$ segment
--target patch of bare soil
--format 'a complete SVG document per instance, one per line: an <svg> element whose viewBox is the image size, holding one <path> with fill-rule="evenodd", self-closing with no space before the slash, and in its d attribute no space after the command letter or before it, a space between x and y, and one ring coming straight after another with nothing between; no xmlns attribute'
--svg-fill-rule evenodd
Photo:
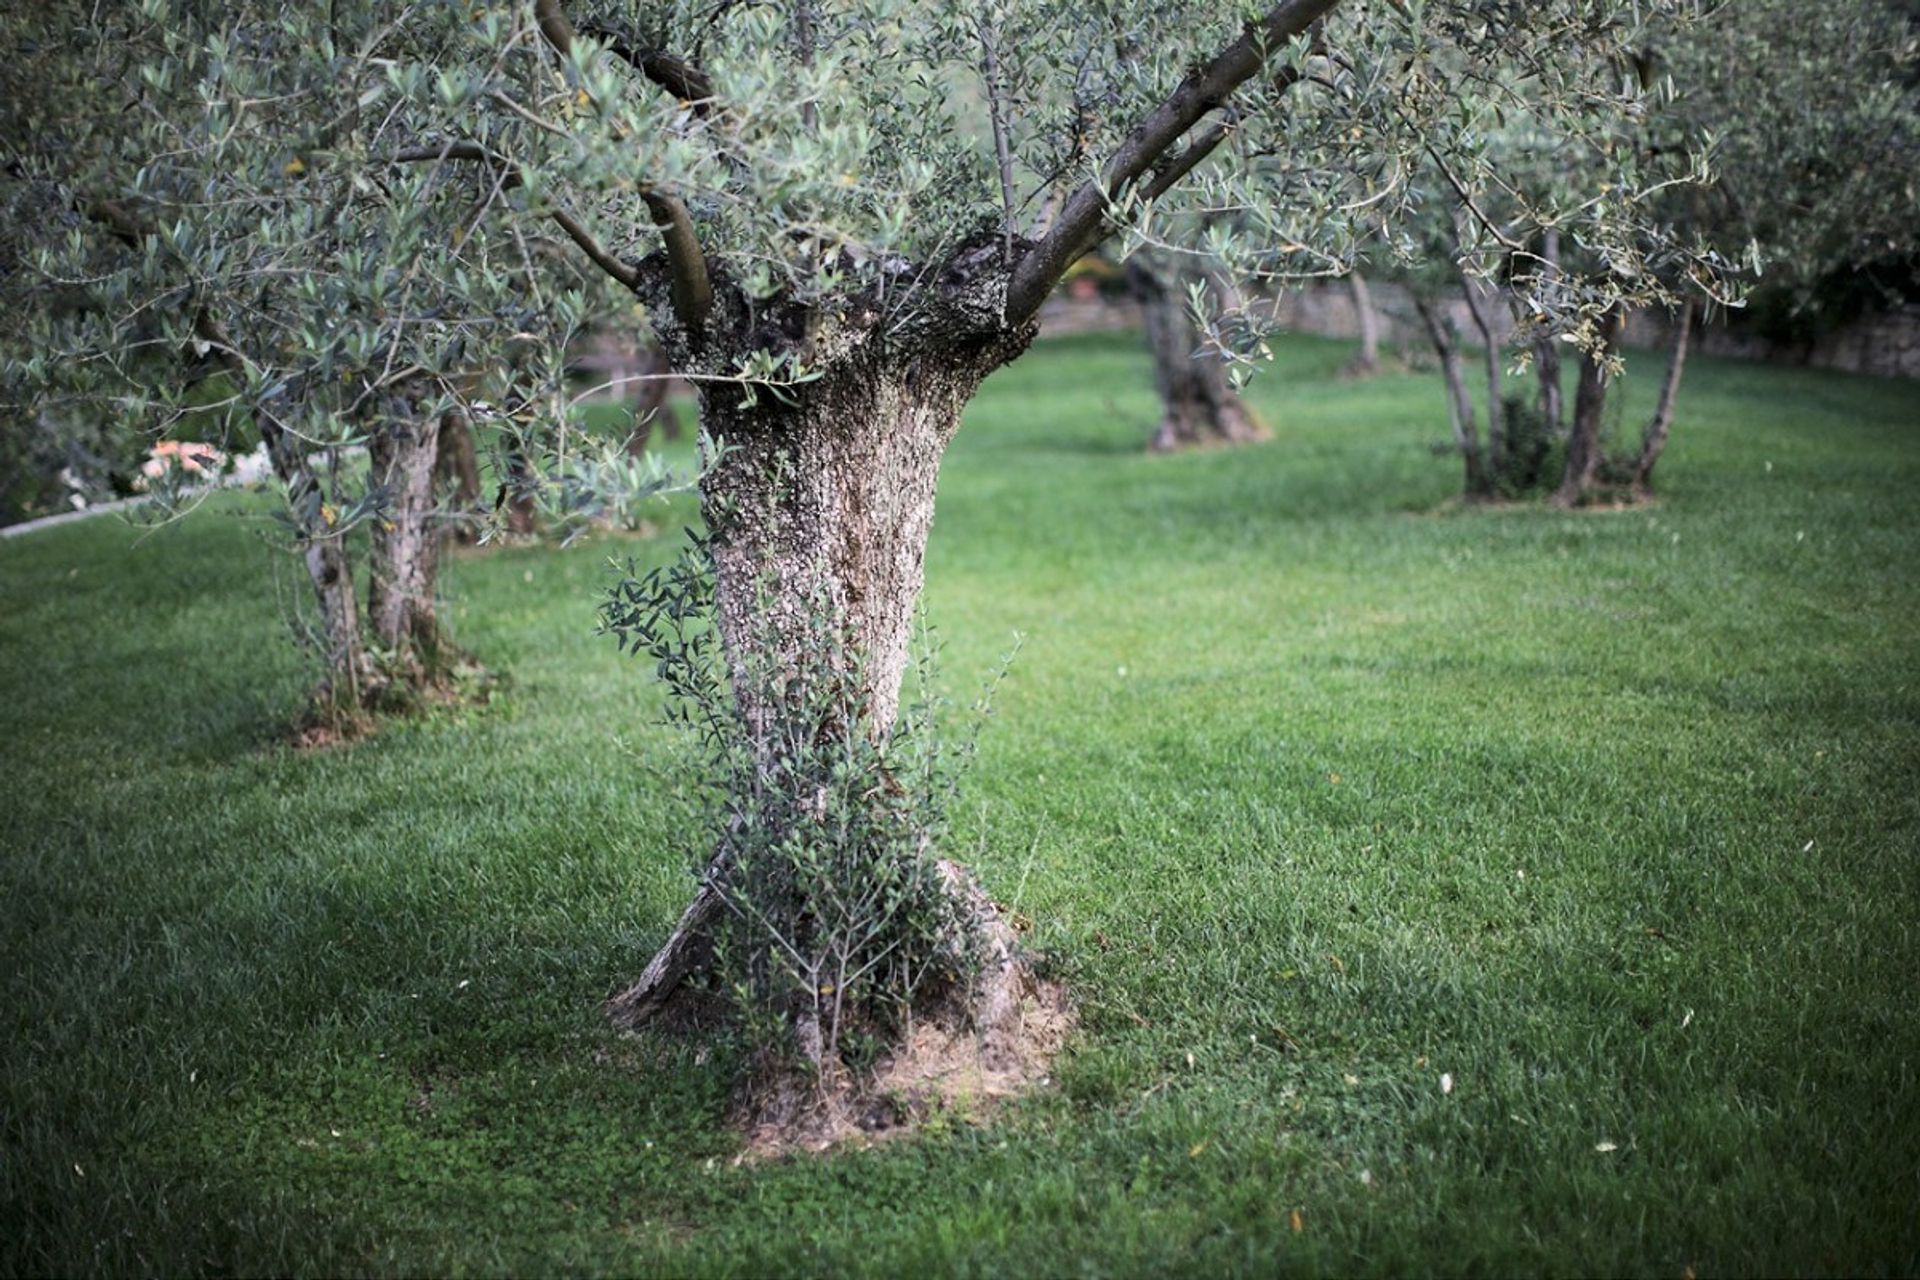
<svg viewBox="0 0 1920 1280"><path fill-rule="evenodd" d="M296 751L321 751L348 745L375 735L384 719L448 713L488 705L504 680L478 663L462 659L431 680L406 686L392 685L371 698L371 707L345 708L327 703L324 692L317 694L307 712L291 727L283 741Z"/></svg>
<svg viewBox="0 0 1920 1280"><path fill-rule="evenodd" d="M349 744L370 736L374 731L374 718L365 713L332 710L316 703L287 731L284 743L299 752L322 751Z"/></svg>
<svg viewBox="0 0 1920 1280"><path fill-rule="evenodd" d="M1430 508L1408 510L1402 513L1415 518L1445 517L1465 512L1481 513L1540 512L1557 515L1572 515L1618 513L1648 509L1658 505L1658 497L1651 495L1636 498L1618 497L1591 500L1574 507L1561 507L1544 498L1510 499L1468 499L1455 494Z"/></svg>
<svg viewBox="0 0 1920 1280"><path fill-rule="evenodd" d="M755 1161L852 1145L864 1146L910 1134L935 1122L983 1123L1000 1104L1051 1084L1051 1066L1077 1021L1063 984L1036 972L1032 956L1021 946L1013 912L994 904L959 864L941 862L941 872L974 920L978 964L970 983L954 989L911 1021L902 1043L862 1074L839 1069L825 1079L802 1078L787 1070L754 1079L741 1089L730 1119L747 1137L741 1161ZM716 997L683 987L649 1024L653 1029L695 1032L711 1028L721 1014Z"/></svg>

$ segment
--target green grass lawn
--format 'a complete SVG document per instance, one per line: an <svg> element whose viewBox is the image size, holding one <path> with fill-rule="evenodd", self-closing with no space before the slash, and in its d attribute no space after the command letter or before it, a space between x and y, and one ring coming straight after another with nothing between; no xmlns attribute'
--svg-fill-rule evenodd
<svg viewBox="0 0 1920 1280"><path fill-rule="evenodd" d="M874 1151L743 1167L722 1118L733 1061L725 1047L609 1033L599 1002L640 967L685 898L694 843L674 800L674 755L647 672L591 632L609 554L662 560L673 537L464 556L449 571L457 638L511 681L491 707L398 724L354 747L300 754L280 744L308 679L280 618L302 583L267 543L261 508L227 500L153 537L105 519L0 543L0 983L0 1273L1333 1274L1914 1273L1920 1258L1920 387L1703 360L1690 372L1656 507L1619 514L1457 510L1436 379L1336 380L1344 345L1294 338L1254 393L1278 439L1255 448L1162 459L1139 451L1154 412L1144 358L1124 336L1053 341L988 383L947 463L925 597L956 693L972 688L1019 631L1027 638L963 794L958 853L1035 926L1080 1001L1084 1024L1051 1089L982 1126L957 1121ZM1657 375L1643 358L1623 425L1634 430Z"/></svg>

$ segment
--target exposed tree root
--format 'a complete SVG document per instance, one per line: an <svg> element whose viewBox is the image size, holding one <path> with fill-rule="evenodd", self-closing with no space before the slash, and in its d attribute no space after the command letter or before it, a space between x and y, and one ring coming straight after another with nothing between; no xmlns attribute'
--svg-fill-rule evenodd
<svg viewBox="0 0 1920 1280"><path fill-rule="evenodd" d="M363 690L359 703L336 698L325 684L310 697L306 710L288 731L285 741L297 751L322 750L353 743L376 734L382 720L435 711L487 705L501 686L502 678L472 660L463 657L441 666L434 674L382 681Z"/></svg>
<svg viewBox="0 0 1920 1280"><path fill-rule="evenodd" d="M1063 985L1037 974L1007 911L994 904L959 864L943 861L938 866L974 930L977 964L968 983L950 989L914 1017L901 1042L878 1058L871 1071L855 1073L829 1061L817 1075L783 1065L758 1071L739 1089L730 1120L746 1134L745 1159L760 1159L802 1151L817 1152L849 1142L871 1142L907 1133L942 1114L970 1121L982 1120L998 1103L1047 1084L1053 1060L1075 1022ZM722 902L704 886L640 981L609 1003L609 1015L620 1027L701 1025L712 1010L712 999L684 980L711 958L709 931Z"/></svg>

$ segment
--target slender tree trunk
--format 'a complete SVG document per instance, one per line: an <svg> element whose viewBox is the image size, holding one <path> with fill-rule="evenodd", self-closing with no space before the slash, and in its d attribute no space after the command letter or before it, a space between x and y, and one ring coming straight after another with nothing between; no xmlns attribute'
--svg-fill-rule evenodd
<svg viewBox="0 0 1920 1280"><path fill-rule="evenodd" d="M1563 430L1563 399L1559 343L1552 334L1537 338L1534 345L1539 387L1539 408L1547 433L1557 437ZM1542 257L1546 265L1548 279L1557 281L1560 262L1560 244L1558 230L1547 230L1542 237Z"/></svg>
<svg viewBox="0 0 1920 1280"><path fill-rule="evenodd" d="M729 386L702 397L702 419L729 447L701 481L716 572L716 613L740 714L755 744L779 743L782 697L765 684L777 670L789 681L816 669L817 610L826 609L863 656L857 675L866 731L884 737L895 723L933 513L939 462L976 387L1005 354L942 353L840 367L795 391L795 404L780 404L764 394L750 411L738 409L738 390ZM611 1003L610 1014L621 1025L636 1026L659 1011L686 974L705 963L721 898L713 883L723 851L671 936L634 985Z"/></svg>
<svg viewBox="0 0 1920 1280"><path fill-rule="evenodd" d="M1563 482L1552 496L1553 505L1565 508L1577 506L1589 497L1601 460L1601 430L1608 385L1608 366L1618 340L1623 317L1621 309L1617 306L1604 314L1598 323L1600 348L1584 356L1581 364Z"/></svg>
<svg viewBox="0 0 1920 1280"><path fill-rule="evenodd" d="M1463 281L1463 292L1473 322L1482 339L1487 383L1488 463L1495 484L1504 473L1506 449L1504 417L1502 350L1496 322L1491 307L1491 299L1484 296L1473 281Z"/></svg>
<svg viewBox="0 0 1920 1280"><path fill-rule="evenodd" d="M1188 313L1184 289L1177 274L1158 272L1136 254L1126 265L1127 279L1142 308L1146 336L1163 405L1163 415L1148 444L1152 451L1168 451L1206 445L1250 443L1271 438L1271 432L1231 386L1223 362L1199 353L1204 340Z"/></svg>
<svg viewBox="0 0 1920 1280"><path fill-rule="evenodd" d="M368 445L373 484L384 494L386 504L371 528L368 615L375 641L388 653L392 675L412 684L431 678L439 661L440 635L435 609L438 550L437 512L434 478L441 424L439 416L407 412L408 405L372 433Z"/></svg>
<svg viewBox="0 0 1920 1280"><path fill-rule="evenodd" d="M641 350L636 366L639 381L633 384L636 389L630 401L634 417L633 428L627 442L628 452L637 457L645 454L656 426L663 427L667 439L678 437L677 427L667 401L671 369L667 356L658 346L649 345Z"/></svg>
<svg viewBox="0 0 1920 1280"><path fill-rule="evenodd" d="M1538 382L1538 405L1544 426L1549 435L1558 437L1564 429L1562 397L1560 352L1558 343L1552 336L1545 336L1535 341L1535 360Z"/></svg>
<svg viewBox="0 0 1920 1280"><path fill-rule="evenodd" d="M342 704L357 710L375 689L374 674L360 629L351 565L344 543L304 443L270 411L257 410L253 418L277 477L284 487L301 557L306 567L320 613L325 676L314 701L333 715ZM195 316L195 330L213 346L223 367L239 381L244 381L244 369L233 344L218 321L203 310Z"/></svg>
<svg viewBox="0 0 1920 1280"><path fill-rule="evenodd" d="M320 616L320 639L325 675L314 699L324 706L357 708L375 689L374 670L363 641L351 565L341 532L335 528L323 491L303 445L270 416L262 415L255 419L276 474L285 488L302 559L315 594Z"/></svg>
<svg viewBox="0 0 1920 1280"><path fill-rule="evenodd" d="M1652 473L1664 450L1670 431L1676 399L1688 354L1691 333L1697 320L1698 303L1690 299L1681 309L1675 320L1668 365L1654 413L1645 431L1640 451L1632 470L1632 490L1636 498L1644 498L1650 494Z"/></svg>
<svg viewBox="0 0 1920 1280"><path fill-rule="evenodd" d="M1379 317L1373 306L1369 284L1358 270L1349 273L1348 279L1360 334L1361 350L1343 371L1346 376L1357 378L1369 377L1377 373L1380 367L1379 345L1380 341Z"/></svg>
<svg viewBox="0 0 1920 1280"><path fill-rule="evenodd" d="M1440 361L1448 395L1449 418L1456 443L1463 455L1465 472L1465 495L1470 501L1491 498L1493 490L1479 442L1472 399L1466 385L1456 340L1445 320L1438 313L1432 300L1414 292L1411 299Z"/></svg>
<svg viewBox="0 0 1920 1280"><path fill-rule="evenodd" d="M477 455L471 424L466 414L458 409L450 409L442 417L439 430L435 468L437 484L447 492L452 517L447 521L448 537L462 543L472 543L477 538L475 523L480 504L481 486Z"/></svg>
<svg viewBox="0 0 1920 1280"><path fill-rule="evenodd" d="M526 535L534 533L537 527L536 503L533 491L534 481L533 469L523 450L517 444L509 443L506 450L507 479L502 487L499 501L504 503L507 512L506 525L509 532Z"/></svg>
<svg viewBox="0 0 1920 1280"><path fill-rule="evenodd" d="M378 684L361 632L352 569L340 535L332 534L307 540L301 553L320 609L323 656L327 673L316 699L320 702L357 708L373 694Z"/></svg>

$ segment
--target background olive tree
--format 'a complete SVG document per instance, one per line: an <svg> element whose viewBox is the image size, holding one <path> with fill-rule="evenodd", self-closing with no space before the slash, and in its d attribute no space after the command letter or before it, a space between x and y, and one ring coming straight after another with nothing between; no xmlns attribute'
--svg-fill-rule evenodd
<svg viewBox="0 0 1920 1280"><path fill-rule="evenodd" d="M51 4L11 16L8 30L35 88L8 101L12 188L42 196L42 217L14 229L30 267L12 275L15 397L52 421L110 421L150 441L183 432L235 448L263 442L286 498L283 529L312 586L312 637L325 669L315 707L335 721L412 700L444 679L457 660L436 614L438 545L448 531L478 526L473 423L518 458L536 451L519 437L539 433L554 477L567 472L588 441L569 436L564 365L568 340L604 301L602 276L577 274L549 245L488 214L492 203L517 199L508 176L404 149L416 138L401 106L435 90L425 69L455 52L453 28L395 21L377 5L253 13L212 6ZM538 489L538 470L496 467L511 488ZM497 506L508 510L527 494L500 493Z"/></svg>
<svg viewBox="0 0 1920 1280"><path fill-rule="evenodd" d="M1488 139L1483 157L1501 176L1478 198L1456 184L1457 173L1438 156L1418 180L1425 194L1396 234L1389 228L1378 251L1407 290L1441 367L1456 445L1464 457L1468 498L1513 496L1552 482L1554 503L1645 498L1670 434L1691 340L1698 324L1758 288L1774 310L1816 309L1821 283L1870 276L1875 264L1904 264L1915 251L1913 156L1920 147L1914 25L1905 5L1867 0L1808 12L1773 2L1723 7L1701 22L1654 15L1617 67L1644 91L1637 108L1575 133L1538 121L1524 81L1486 107L1475 127ZM1621 333L1634 307L1665 315L1666 362L1654 409L1630 440L1607 437L1609 390L1626 365ZM1463 369L1462 338L1481 347L1485 362L1484 442ZM1581 328L1562 330L1560 294L1570 290L1610 304L1580 309ZM1538 474L1538 436L1564 442L1564 461L1556 478ZM1538 376L1537 396L1508 395L1503 376L1516 360ZM1561 405L1560 354L1566 349L1577 363L1570 419ZM1470 320L1463 335L1449 319L1456 299Z"/></svg>

